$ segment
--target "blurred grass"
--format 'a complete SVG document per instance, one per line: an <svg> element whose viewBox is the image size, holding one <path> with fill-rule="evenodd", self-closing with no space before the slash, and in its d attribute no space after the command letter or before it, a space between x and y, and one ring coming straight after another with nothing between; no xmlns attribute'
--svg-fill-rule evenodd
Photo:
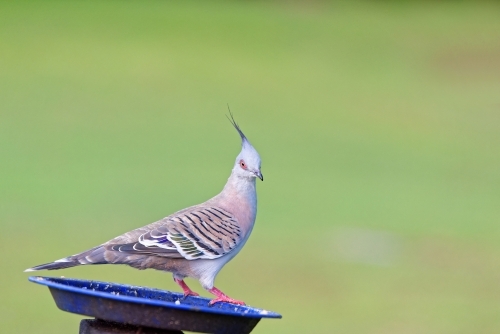
<svg viewBox="0 0 500 334"><path fill-rule="evenodd" d="M499 255L500 219L500 37L499 4L487 2L402 2L276 2L46 1L42 2L0 2L0 217L1 277L0 332L75 333L80 318L57 311L46 290L28 283L25 268L73 254L210 197L222 188L239 148L238 137L223 116L228 102L241 126L261 155L266 182L259 183L259 213L256 227L245 249L218 276L217 285L231 296L284 314L282 321L261 321L254 333L497 333L500 329ZM402 242L394 262L383 266L339 260L334 251L337 230L346 228L388 232ZM117 266L97 266L42 273L121 282L177 290L169 275Z"/></svg>

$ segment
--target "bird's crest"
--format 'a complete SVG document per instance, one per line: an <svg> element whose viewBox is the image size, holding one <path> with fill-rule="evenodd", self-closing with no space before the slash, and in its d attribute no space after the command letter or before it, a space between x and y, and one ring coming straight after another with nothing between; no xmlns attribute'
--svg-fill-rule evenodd
<svg viewBox="0 0 500 334"><path fill-rule="evenodd" d="M260 156L256 150L251 144L242 131L239 126L236 122L232 113L230 110L228 104L229 115L227 117L231 123L238 132L242 140L242 148L239 154L236 159L235 166L238 167L243 162L244 166L246 163L246 167L244 169L250 168L260 172Z"/></svg>
<svg viewBox="0 0 500 334"><path fill-rule="evenodd" d="M242 140L242 145L246 144L244 143L246 142L248 143L249 141L248 140L242 131L239 126L236 122L232 113L228 105L229 116L226 115L226 116L231 123L238 132Z"/></svg>

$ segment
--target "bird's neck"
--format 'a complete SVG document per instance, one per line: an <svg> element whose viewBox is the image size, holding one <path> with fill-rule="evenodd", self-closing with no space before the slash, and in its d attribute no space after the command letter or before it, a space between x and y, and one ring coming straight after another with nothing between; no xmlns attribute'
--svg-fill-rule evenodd
<svg viewBox="0 0 500 334"><path fill-rule="evenodd" d="M230 176L222 192L226 194L230 197L240 201L242 200L247 202L251 207L256 208L256 179L254 178L242 177L238 175L233 171Z"/></svg>
<svg viewBox="0 0 500 334"><path fill-rule="evenodd" d="M244 229L250 232L255 221L257 210L257 206L256 185L255 178L247 178L239 176L233 171L228 180L224 188L220 194L210 200L209 203L215 203L231 213L234 213L238 221Z"/></svg>

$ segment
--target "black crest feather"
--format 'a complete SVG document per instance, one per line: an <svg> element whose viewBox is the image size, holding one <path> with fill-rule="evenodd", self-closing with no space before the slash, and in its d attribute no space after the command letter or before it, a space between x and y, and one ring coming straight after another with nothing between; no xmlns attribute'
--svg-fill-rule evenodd
<svg viewBox="0 0 500 334"><path fill-rule="evenodd" d="M238 132L243 142L246 141L248 141L246 137L242 131L239 126L236 122L232 113L228 105L229 116L226 115L226 116L231 123Z"/></svg>

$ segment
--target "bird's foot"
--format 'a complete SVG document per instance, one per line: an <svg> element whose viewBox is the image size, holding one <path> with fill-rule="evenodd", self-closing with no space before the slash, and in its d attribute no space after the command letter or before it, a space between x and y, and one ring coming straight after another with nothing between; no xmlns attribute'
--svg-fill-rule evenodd
<svg viewBox="0 0 500 334"><path fill-rule="evenodd" d="M244 305L246 304L242 301L236 300L226 296L227 297L218 297L214 299L209 302L209 306L213 306L215 303L220 302L224 302L239 305Z"/></svg>
<svg viewBox="0 0 500 334"><path fill-rule="evenodd" d="M182 289L184 293L184 295L183 299L184 299L190 296L199 296L199 294L191 290L183 280L174 278L174 280Z"/></svg>
<svg viewBox="0 0 500 334"><path fill-rule="evenodd" d="M183 299L184 299L190 296L196 297L200 295L199 294L191 290L187 291L184 291L184 295Z"/></svg>
<svg viewBox="0 0 500 334"><path fill-rule="evenodd" d="M220 302L225 302L238 305L244 305L246 304L242 301L236 300L229 297L217 288L214 287L208 291L213 294L217 297L209 302L209 306L213 306L215 303Z"/></svg>

